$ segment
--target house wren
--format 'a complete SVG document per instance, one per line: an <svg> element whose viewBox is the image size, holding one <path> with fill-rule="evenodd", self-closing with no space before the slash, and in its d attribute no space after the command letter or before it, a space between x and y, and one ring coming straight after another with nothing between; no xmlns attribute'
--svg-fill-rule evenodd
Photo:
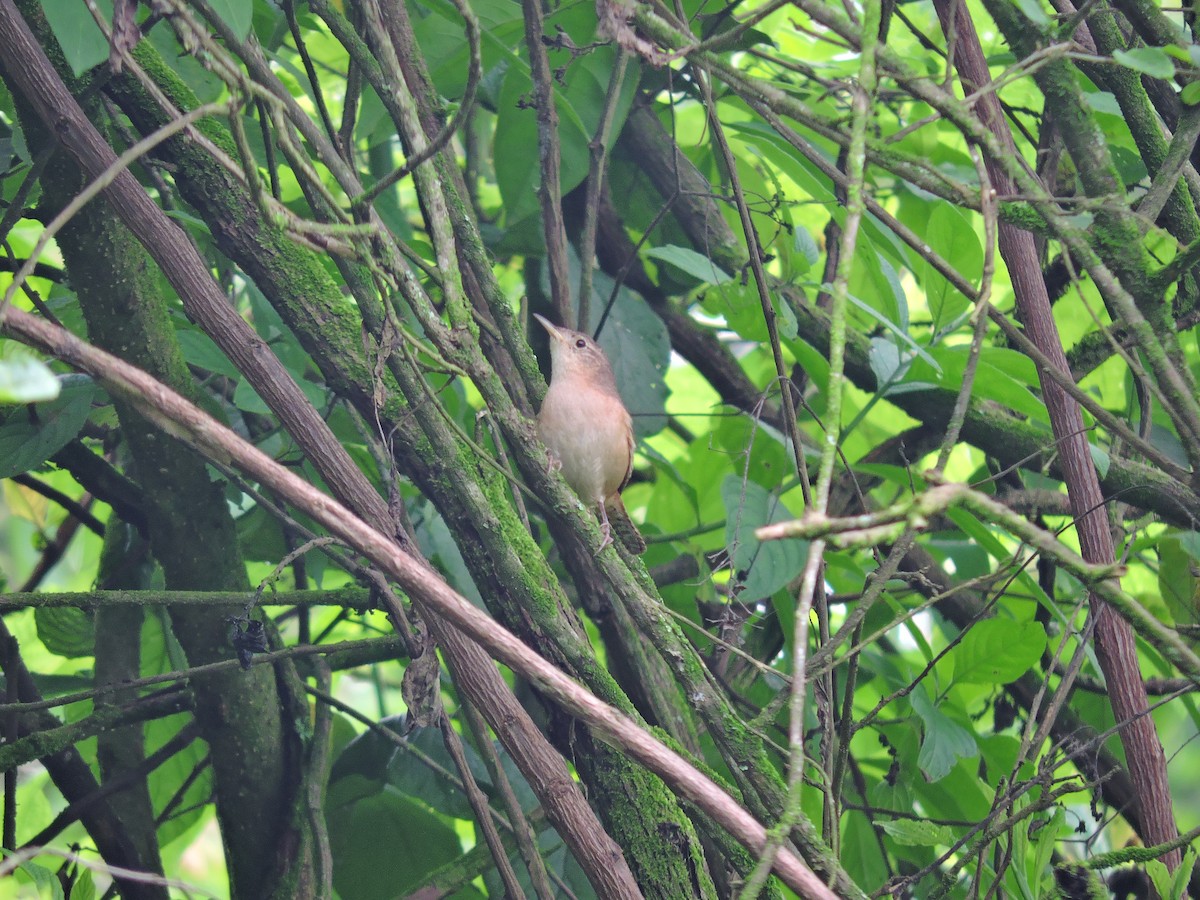
<svg viewBox="0 0 1200 900"><path fill-rule="evenodd" d="M625 509L619 493L630 480L634 442L631 418L619 395L612 367L602 350L589 335L556 326L542 316L534 314L549 334L552 368L550 385L537 419L538 434L549 450L553 464L585 503L598 509L604 538L600 549L612 542L614 532L628 550L636 555L645 551L646 544Z"/></svg>

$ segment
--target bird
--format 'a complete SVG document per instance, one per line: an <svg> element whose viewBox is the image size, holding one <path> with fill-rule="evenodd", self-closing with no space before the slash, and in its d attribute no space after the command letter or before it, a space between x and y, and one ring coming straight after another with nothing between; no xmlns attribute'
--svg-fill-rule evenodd
<svg viewBox="0 0 1200 900"><path fill-rule="evenodd" d="M613 541L614 533L625 548L635 555L645 551L646 543L629 517L620 494L631 478L634 442L631 418L619 394L612 366L601 347L587 334L555 325L543 316L533 314L550 336L551 382L537 417L537 433L550 452L551 468L558 469L583 502L599 511L603 540L597 553Z"/></svg>

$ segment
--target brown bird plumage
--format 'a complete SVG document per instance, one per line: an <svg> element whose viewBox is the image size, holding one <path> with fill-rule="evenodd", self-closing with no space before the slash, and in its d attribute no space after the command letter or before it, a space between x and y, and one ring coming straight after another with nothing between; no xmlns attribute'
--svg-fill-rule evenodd
<svg viewBox="0 0 1200 900"><path fill-rule="evenodd" d="M601 549L613 540L613 533L631 553L641 554L646 544L627 514L620 496L631 475L634 443L631 418L619 395L611 365L601 348L586 334L553 325L547 318L534 314L549 334L552 369L550 386L537 418L538 433L564 477L583 501L598 510L604 539Z"/></svg>

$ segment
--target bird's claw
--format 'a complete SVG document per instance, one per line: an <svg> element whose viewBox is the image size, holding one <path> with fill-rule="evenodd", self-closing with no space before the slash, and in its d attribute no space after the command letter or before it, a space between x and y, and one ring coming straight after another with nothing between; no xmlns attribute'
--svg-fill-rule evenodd
<svg viewBox="0 0 1200 900"><path fill-rule="evenodd" d="M600 526L602 537L602 541L600 545L597 549L595 555L599 555L607 546L613 543L613 538L611 532L611 524L607 521L603 521Z"/></svg>

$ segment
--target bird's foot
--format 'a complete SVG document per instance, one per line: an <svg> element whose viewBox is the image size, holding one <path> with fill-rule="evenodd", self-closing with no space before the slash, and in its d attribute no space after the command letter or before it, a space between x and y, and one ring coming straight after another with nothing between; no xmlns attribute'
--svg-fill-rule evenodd
<svg viewBox="0 0 1200 900"><path fill-rule="evenodd" d="M612 529L604 503L602 501L599 505L600 521L601 519L600 528L602 536L602 541L596 552L597 556L609 545L613 543Z"/></svg>
<svg viewBox="0 0 1200 900"><path fill-rule="evenodd" d="M605 520L601 525L602 542L596 551L595 555L599 555L607 546L613 543L613 537L611 533L611 524Z"/></svg>

